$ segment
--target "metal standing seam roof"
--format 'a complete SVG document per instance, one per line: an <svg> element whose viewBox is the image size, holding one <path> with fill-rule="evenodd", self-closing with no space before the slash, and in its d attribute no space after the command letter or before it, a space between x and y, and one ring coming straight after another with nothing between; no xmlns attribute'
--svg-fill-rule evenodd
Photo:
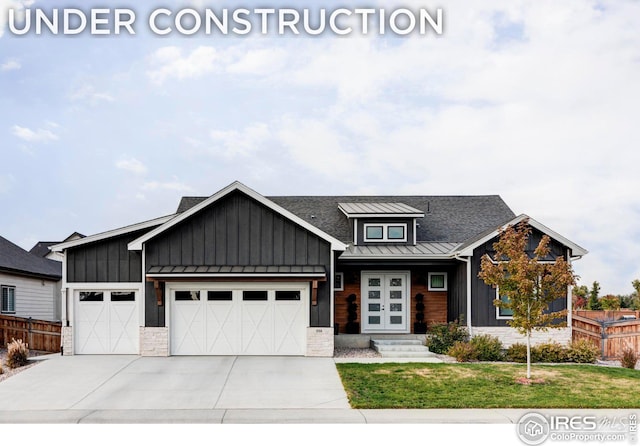
<svg viewBox="0 0 640 446"><path fill-rule="evenodd" d="M382 202L358 203L354 202L346 203L340 202L342 203L338 203L339 208L347 215L389 214L394 216L409 215L415 215L424 216L424 212L408 205L404 203L396 202Z"/></svg>
<svg viewBox="0 0 640 446"><path fill-rule="evenodd" d="M414 246L410 245L359 245L355 246L351 245L340 257L341 259L358 258L388 258L396 256L404 258L440 258L453 256L455 248L459 247L459 243L441 242L421 242Z"/></svg>
<svg viewBox="0 0 640 446"><path fill-rule="evenodd" d="M155 266L151 267L147 273L148 276L161 275L175 275L175 276L196 274L194 275L227 275L231 276L262 275L279 275L283 276L290 275L311 275L315 276L327 274L323 265L285 265L283 266Z"/></svg>

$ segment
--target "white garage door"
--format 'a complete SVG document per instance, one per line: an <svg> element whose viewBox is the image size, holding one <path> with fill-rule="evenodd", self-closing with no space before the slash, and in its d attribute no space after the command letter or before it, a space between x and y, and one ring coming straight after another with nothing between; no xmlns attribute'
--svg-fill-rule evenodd
<svg viewBox="0 0 640 446"><path fill-rule="evenodd" d="M267 283L263 284L221 283L204 287L200 285L174 285L168 286L171 303L171 354L178 355L304 355L306 351L306 329L308 325L308 298L309 288L307 283Z"/></svg>
<svg viewBox="0 0 640 446"><path fill-rule="evenodd" d="M137 293L133 291L77 291L75 301L75 354L137 354L139 350L139 331Z"/></svg>

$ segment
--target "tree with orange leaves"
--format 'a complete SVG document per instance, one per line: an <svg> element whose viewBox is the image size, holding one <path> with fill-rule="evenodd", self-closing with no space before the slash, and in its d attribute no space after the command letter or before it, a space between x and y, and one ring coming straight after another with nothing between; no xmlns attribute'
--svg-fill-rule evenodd
<svg viewBox="0 0 640 446"><path fill-rule="evenodd" d="M554 300L567 297L568 287L576 284L576 277L570 265L563 256L558 256L554 262L543 261L550 255L549 237L544 235L537 247L532 253L527 251L527 244L532 230L525 218L516 225L509 225L500 230L498 241L493 244L495 254L493 260L487 253L482 257L479 277L487 284L499 289L499 294L508 298L505 300L495 299L493 305L513 311L513 318L507 323L526 337L527 351L527 378L531 379L531 335L534 330L546 330L553 327L566 326L566 310L550 312L549 307Z"/></svg>

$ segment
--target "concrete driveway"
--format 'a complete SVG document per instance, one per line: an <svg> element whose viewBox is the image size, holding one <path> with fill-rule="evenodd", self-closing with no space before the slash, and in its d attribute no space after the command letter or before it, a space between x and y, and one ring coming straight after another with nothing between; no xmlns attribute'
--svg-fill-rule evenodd
<svg viewBox="0 0 640 446"><path fill-rule="evenodd" d="M112 420L120 410L123 415L134 413L142 414L162 410L162 421L184 422L186 417L193 421L193 417L205 417L202 421L215 421L229 409L237 409L236 413L242 414L242 410L341 409L349 409L347 398L332 358L280 357L237 357L233 356L189 357L87 356L67 356L51 355L39 364L0 383L0 410L5 421L22 420L29 414L37 423L39 414L54 421L72 420L98 411Z"/></svg>

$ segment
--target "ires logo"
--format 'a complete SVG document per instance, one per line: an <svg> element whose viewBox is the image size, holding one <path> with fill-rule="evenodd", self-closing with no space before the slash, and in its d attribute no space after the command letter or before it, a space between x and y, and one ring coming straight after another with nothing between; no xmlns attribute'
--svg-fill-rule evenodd
<svg viewBox="0 0 640 446"><path fill-rule="evenodd" d="M607 417L598 420L596 416L588 415L567 416L563 415L543 415L539 413L527 413L521 417L516 426L517 435L524 444L531 446L537 446L549 439L553 441L566 441L597 442L629 440L635 443L637 428L637 416L633 413L625 417L611 419Z"/></svg>
<svg viewBox="0 0 640 446"><path fill-rule="evenodd" d="M565 416L548 416L551 431L560 431L564 430L569 431L593 431L597 429L596 416L575 416L571 417Z"/></svg>

